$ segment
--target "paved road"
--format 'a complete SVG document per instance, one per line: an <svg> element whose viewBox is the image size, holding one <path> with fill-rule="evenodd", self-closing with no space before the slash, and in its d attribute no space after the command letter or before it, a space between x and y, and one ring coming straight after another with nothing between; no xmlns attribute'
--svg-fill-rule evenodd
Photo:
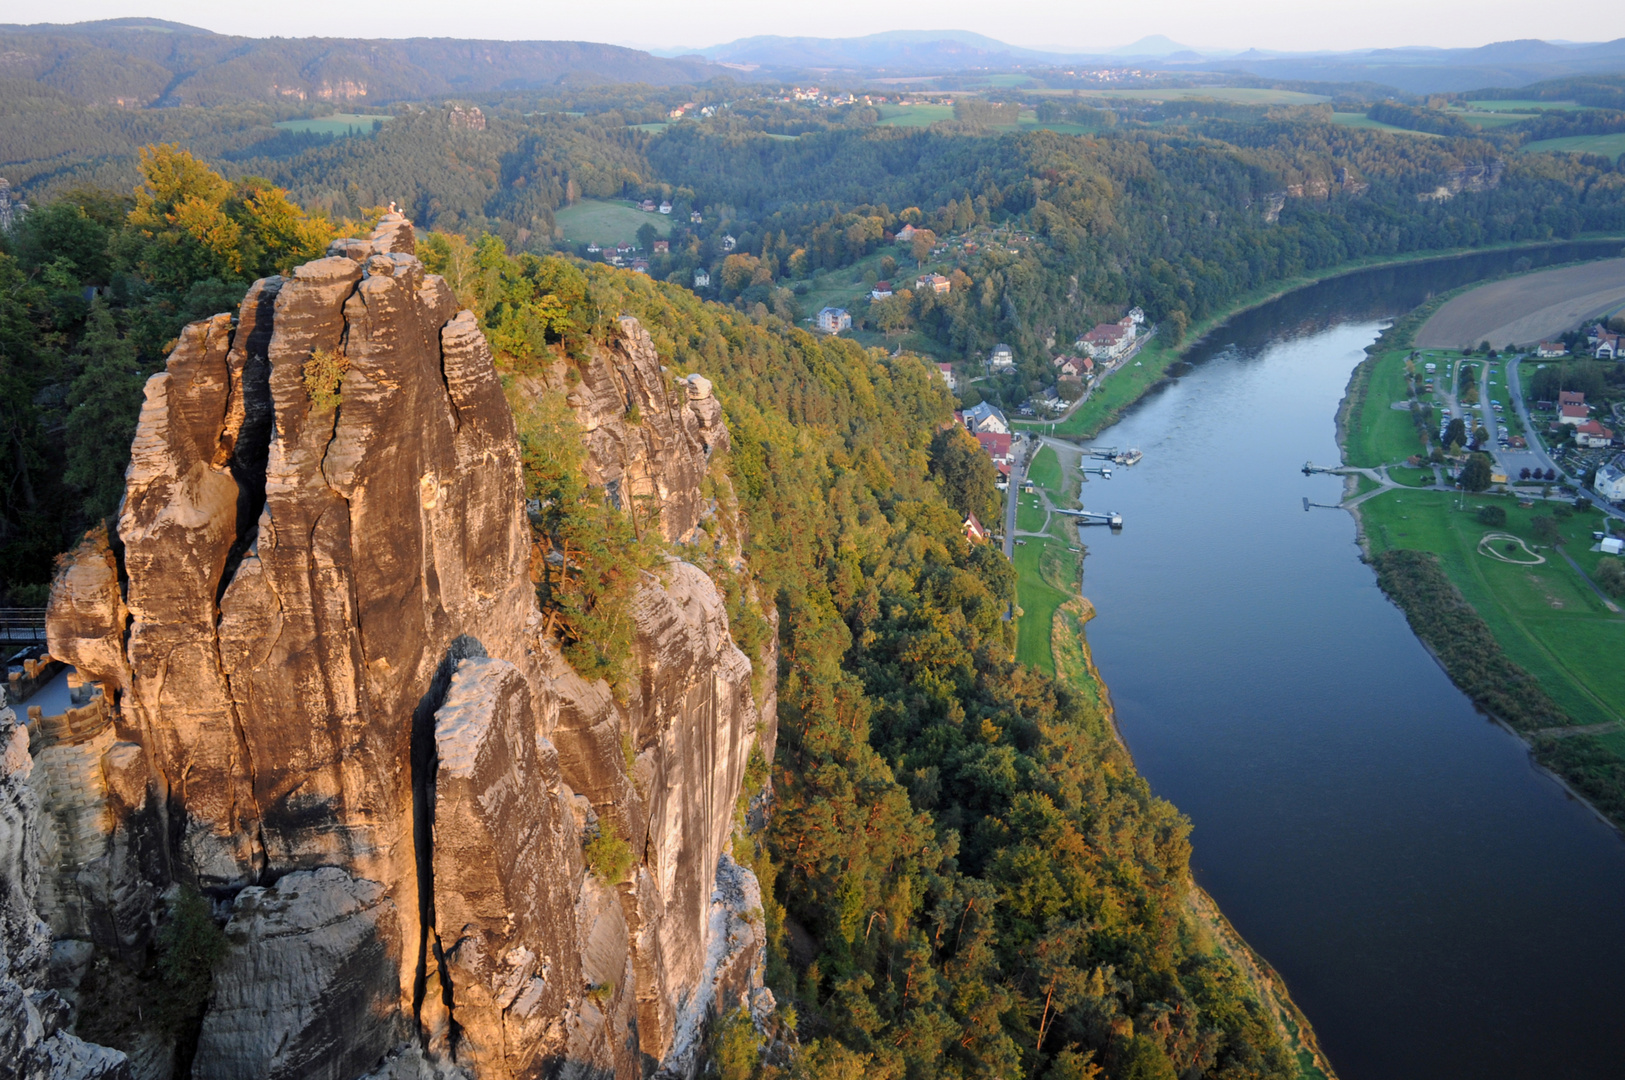
<svg viewBox="0 0 1625 1080"><path fill-rule="evenodd" d="M1022 479L1025 474L1025 464L1023 460L1027 444L1025 438L1022 442L1022 453L1018 454L1013 453L1009 483L1005 495L1005 516L1003 542L1003 551L1007 558L1013 559L1013 551L1016 528L1017 509Z"/></svg>
<svg viewBox="0 0 1625 1080"><path fill-rule="evenodd" d="M1562 468L1553 461L1543 446L1537 430L1530 420L1520 383L1519 367L1524 357L1519 357L1507 363L1508 393L1525 429L1529 450L1543 467L1556 469L1560 477L1567 478ZM1625 520L1625 512L1613 506L1588 489L1571 480L1587 499L1607 515Z"/></svg>

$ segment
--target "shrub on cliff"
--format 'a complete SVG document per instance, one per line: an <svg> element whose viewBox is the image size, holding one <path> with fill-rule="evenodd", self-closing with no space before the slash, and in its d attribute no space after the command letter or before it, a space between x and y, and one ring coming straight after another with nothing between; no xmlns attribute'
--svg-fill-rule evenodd
<svg viewBox="0 0 1625 1080"><path fill-rule="evenodd" d="M585 479L586 443L562 391L549 391L530 401L514 397L527 495L531 501L533 534L542 556L536 567L538 598L570 664L586 679L605 678L619 690L632 669L632 647L635 625L630 606L642 573L654 567L659 555L649 509L633 505L629 514L610 504L605 490L588 486Z"/></svg>

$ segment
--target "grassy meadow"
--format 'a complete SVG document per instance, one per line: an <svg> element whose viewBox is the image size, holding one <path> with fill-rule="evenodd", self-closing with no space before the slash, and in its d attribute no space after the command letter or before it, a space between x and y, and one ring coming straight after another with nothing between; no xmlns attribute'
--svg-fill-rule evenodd
<svg viewBox="0 0 1625 1080"><path fill-rule="evenodd" d="M320 117L277 121L275 127L281 130L297 133L309 133L340 136L352 134L372 134L374 123L380 121L387 122L393 118L387 115L338 113Z"/></svg>
<svg viewBox="0 0 1625 1080"><path fill-rule="evenodd" d="M1613 158L1625 153L1625 132L1601 135L1581 136L1542 140L1525 144L1521 149L1524 153L1549 152L1588 153Z"/></svg>
<svg viewBox="0 0 1625 1080"><path fill-rule="evenodd" d="M1347 417L1345 464L1370 468L1402 461L1422 451L1422 444L1410 412L1393 409L1392 403L1409 400L1405 364L1409 349L1386 350L1377 356L1368 373L1360 376L1368 380L1364 393L1356 397Z"/></svg>
<svg viewBox="0 0 1625 1080"><path fill-rule="evenodd" d="M1397 547L1437 554L1443 570L1485 622L1506 654L1529 674L1579 725L1625 720L1625 666L1617 661L1625 650L1625 614L1612 612L1560 553L1535 542L1532 518L1551 514L1558 502L1521 508L1513 497L1419 491L1385 493L1363 504L1359 511L1373 555ZM1579 511L1560 524L1565 550L1587 574L1593 573L1602 559L1616 558L1591 551L1592 531L1604 527L1602 514ZM1493 531L1520 537L1547 559L1541 566L1521 566L1497 560L1479 552L1482 538ZM1508 516L1505 526L1491 527L1478 520L1477 509L1490 504L1504 508Z"/></svg>
<svg viewBox="0 0 1625 1080"><path fill-rule="evenodd" d="M601 245L635 241L637 230L644 224L652 224L661 236L669 235L671 228L671 216L640 211L630 203L584 199L556 211L554 217L569 243L597 242Z"/></svg>

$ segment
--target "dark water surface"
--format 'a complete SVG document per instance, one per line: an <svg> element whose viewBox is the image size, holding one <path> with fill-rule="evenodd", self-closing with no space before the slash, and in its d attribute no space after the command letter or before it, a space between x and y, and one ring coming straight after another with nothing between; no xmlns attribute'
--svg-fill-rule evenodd
<svg viewBox="0 0 1625 1080"><path fill-rule="evenodd" d="M1311 287L1239 318L1194 352L1190 373L1153 393L1097 442L1144 450L1144 462L1084 486L1084 505L1125 515L1122 534L1090 529L1083 590L1099 610L1088 634L1134 759L1155 788L1194 820L1194 872L1246 938L1282 973L1344 1080L1625 1077L1625 841L1532 765L1523 744L1477 713L1430 658L1359 558L1352 517L1341 510L1302 510L1301 498L1337 503L1343 481L1298 472L1305 460L1336 464L1334 417L1348 379L1381 322L1448 288L1510 266L1518 253L1372 272ZM1592 254L1570 246L1534 263Z"/></svg>

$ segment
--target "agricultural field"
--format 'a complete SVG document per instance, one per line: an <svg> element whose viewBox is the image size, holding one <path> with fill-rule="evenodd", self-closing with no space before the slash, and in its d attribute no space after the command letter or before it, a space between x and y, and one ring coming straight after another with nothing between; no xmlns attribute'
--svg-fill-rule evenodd
<svg viewBox="0 0 1625 1080"><path fill-rule="evenodd" d="M1494 346L1535 344L1615 308L1625 300L1625 259L1615 258L1536 272L1486 284L1453 297L1436 311L1415 334L1415 343L1422 348L1468 348L1488 339Z"/></svg>
<svg viewBox="0 0 1625 1080"><path fill-rule="evenodd" d="M661 236L669 235L672 224L670 216L640 211L630 203L584 199L554 212L554 218L569 243L597 242L601 245L635 241L637 231L643 224L652 224Z"/></svg>
<svg viewBox="0 0 1625 1080"><path fill-rule="evenodd" d="M954 119L953 107L949 105L917 104L908 106L898 105L883 105L878 108L881 118L878 122L878 126L919 127L926 127L935 122Z"/></svg>
<svg viewBox="0 0 1625 1080"><path fill-rule="evenodd" d="M1166 101L1207 100L1246 105L1309 105L1322 104L1331 100L1328 96L1296 91L1266 88L1220 87L1195 87L1188 88L1101 90L1085 90L1077 93L1077 97L1092 104L1101 100ZM1053 92L1057 95L1073 96L1073 90Z"/></svg>
<svg viewBox="0 0 1625 1080"><path fill-rule="evenodd" d="M1360 515L1374 555L1394 547L1433 552L1439 557L1443 570L1487 624L1506 654L1540 683L1541 687L1581 725L1625 720L1625 666L1617 662L1625 646L1625 614L1612 612L1559 552L1537 542L1531 522L1536 515L1552 515L1562 503L1553 502L1522 509L1512 497L1421 491L1385 493L1360 506ZM1558 525L1564 538L1563 549L1589 576L1607 556L1593 551L1592 531L1604 528L1605 516L1594 510L1574 513ZM1537 565L1520 565L1485 555L1480 549L1487 532L1507 533L1531 547L1545 561ZM1506 525L1491 527L1478 520L1477 509L1487 504L1505 508Z"/></svg>
<svg viewBox="0 0 1625 1080"><path fill-rule="evenodd" d="M1348 127L1367 129L1428 138L1438 138L1442 137L1431 133L1420 132L1383 123L1372 119L1362 112L1334 112L1332 116L1333 123Z"/></svg>
<svg viewBox="0 0 1625 1080"><path fill-rule="evenodd" d="M1505 111L1490 111L1450 109L1447 114L1482 129L1493 129L1507 126L1531 119L1539 114L1533 113L1524 113Z"/></svg>
<svg viewBox="0 0 1625 1080"><path fill-rule="evenodd" d="M371 134L374 130L375 123L387 122L393 118L389 115L340 113L319 117L279 121L274 126L280 130L298 133L309 133L338 136Z"/></svg>
<svg viewBox="0 0 1625 1080"><path fill-rule="evenodd" d="M1525 100L1473 100L1466 103L1470 109L1491 112L1533 113L1543 110L1563 111L1580 109L1576 102Z"/></svg>
<svg viewBox="0 0 1625 1080"><path fill-rule="evenodd" d="M1580 153L1596 154L1614 159L1625 153L1625 132L1601 135L1581 136L1542 140L1525 144L1521 149L1524 153L1553 152Z"/></svg>

